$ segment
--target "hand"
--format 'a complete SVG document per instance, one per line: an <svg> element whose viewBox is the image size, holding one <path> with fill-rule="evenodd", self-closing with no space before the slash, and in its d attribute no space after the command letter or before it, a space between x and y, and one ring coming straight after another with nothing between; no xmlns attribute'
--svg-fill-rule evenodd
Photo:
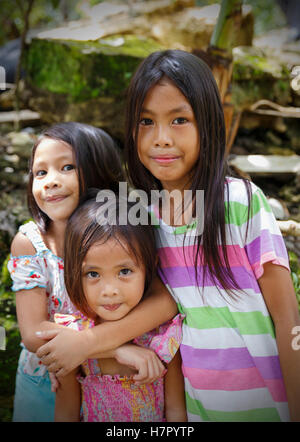
<svg viewBox="0 0 300 442"><path fill-rule="evenodd" d="M60 384L57 378L54 373L51 373L50 371L49 376L51 383L51 392L52 392L56 393L58 389L60 386Z"/></svg>
<svg viewBox="0 0 300 442"><path fill-rule="evenodd" d="M166 373L166 369L156 354L153 350L144 348L133 344L125 344L120 347L116 349L114 354L116 359L120 363L131 367L137 370L139 372L137 374L133 375L133 379L137 385L145 383L151 383L161 377Z"/></svg>
<svg viewBox="0 0 300 442"><path fill-rule="evenodd" d="M65 376L80 365L81 365L83 361L87 359L87 355L85 353L86 344L84 332L74 330L66 328L51 330L36 333L37 336L43 339L47 339L51 340L37 350L36 354L41 360L43 364L47 366L48 371L55 373L56 378L57 377Z"/></svg>

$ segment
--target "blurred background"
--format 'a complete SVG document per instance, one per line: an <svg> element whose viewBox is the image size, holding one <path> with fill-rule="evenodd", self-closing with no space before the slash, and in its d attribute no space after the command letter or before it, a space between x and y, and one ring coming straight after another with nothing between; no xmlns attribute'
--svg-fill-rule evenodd
<svg viewBox="0 0 300 442"><path fill-rule="evenodd" d="M288 249L296 295L300 303L300 36L300 0L294 0L205 0L129 0L125 1L67 0L0 0L0 271L0 325L6 329L6 350L0 350L0 421L11 421L15 375L20 348L20 338L16 321L14 294L10 290L11 283L6 266L11 241L19 226L30 218L26 205L27 168L32 146L42 130L53 123L61 121L81 121L103 128L114 137L122 150L124 122L124 103L127 87L133 72L142 59L155 50L170 48L187 50L204 59L212 69L221 93L226 122L228 159L233 169L252 180L262 188L266 195L277 219Z"/></svg>

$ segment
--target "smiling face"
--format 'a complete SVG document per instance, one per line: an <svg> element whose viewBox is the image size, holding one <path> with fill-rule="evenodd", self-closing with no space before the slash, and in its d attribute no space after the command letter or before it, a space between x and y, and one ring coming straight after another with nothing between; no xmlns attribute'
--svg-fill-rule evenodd
<svg viewBox="0 0 300 442"><path fill-rule="evenodd" d="M140 118L138 139L137 142L139 159L142 163L161 183L164 189L171 191L175 189L181 190L188 189L191 181L194 167L198 159L200 150L198 130L193 110L189 102L177 87L167 78L163 78L160 82L153 86L148 92L144 101Z"/></svg>
<svg viewBox="0 0 300 442"><path fill-rule="evenodd" d="M35 152L32 170L33 176L32 192L35 200L39 208L53 221L66 221L78 205L79 199L79 184L74 153L72 147L66 143L61 141L45 137L39 144Z"/></svg>
<svg viewBox="0 0 300 442"><path fill-rule="evenodd" d="M129 253L125 243L121 240L121 245L116 239L110 239L103 243L96 243L90 247L84 259L82 267L82 286L84 294L90 309L95 313L97 317L105 321L109 321L121 319L129 313L140 301L144 293L145 279L146 272L144 267L137 263L134 257Z"/></svg>

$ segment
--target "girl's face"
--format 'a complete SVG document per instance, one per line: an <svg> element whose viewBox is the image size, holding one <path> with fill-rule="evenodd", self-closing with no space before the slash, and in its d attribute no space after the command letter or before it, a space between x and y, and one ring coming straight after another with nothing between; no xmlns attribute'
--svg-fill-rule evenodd
<svg viewBox="0 0 300 442"><path fill-rule="evenodd" d="M79 201L79 184L74 153L72 147L68 144L62 141L45 137L39 144L35 152L32 170L33 176L32 192L36 202L40 209L53 221L66 221L78 205Z"/></svg>
<svg viewBox="0 0 300 442"><path fill-rule="evenodd" d="M120 319L127 315L140 301L144 292L145 278L146 272L144 266L140 265L129 252L123 241L121 241L122 245L114 239L110 239L103 243L97 243L91 246L84 259L82 269L82 287L88 304L91 310L100 318L105 321L111 321Z"/></svg>
<svg viewBox="0 0 300 442"><path fill-rule="evenodd" d="M168 78L162 80L148 91L143 106L140 118L138 139L137 141L139 158L142 163L161 183L164 189L171 191L175 189L185 190L189 188L194 166L199 156L199 137L198 130L193 110L189 102L181 92Z"/></svg>

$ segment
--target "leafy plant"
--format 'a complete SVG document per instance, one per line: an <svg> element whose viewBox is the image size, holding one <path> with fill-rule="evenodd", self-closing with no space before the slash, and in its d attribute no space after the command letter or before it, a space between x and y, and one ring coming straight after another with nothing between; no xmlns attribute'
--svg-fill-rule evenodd
<svg viewBox="0 0 300 442"><path fill-rule="evenodd" d="M300 266L299 259L295 253L291 252L289 252L289 259L291 271L291 275L293 282L296 295L298 303L299 309L299 313L300 311Z"/></svg>

